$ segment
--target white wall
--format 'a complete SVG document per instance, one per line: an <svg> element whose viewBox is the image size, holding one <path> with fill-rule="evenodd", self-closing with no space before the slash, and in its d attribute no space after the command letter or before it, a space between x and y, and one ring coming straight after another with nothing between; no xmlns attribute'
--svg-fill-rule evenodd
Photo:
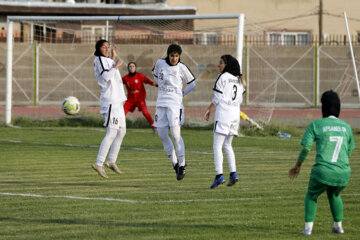
<svg viewBox="0 0 360 240"><path fill-rule="evenodd" d="M286 29L298 31L301 30L311 30L313 34L318 34L319 25L318 22L319 0L240 0L167 0L168 6L195 6L197 9L197 14L221 14L244 13L247 19L246 23L247 25L245 31L259 31L267 29ZM323 0L323 10L325 13L323 16L323 33L334 34L346 34L345 25L342 12L346 11L349 19L349 23L352 34L356 34L360 29L360 0L346 0L342 1L336 0ZM309 15L313 16L293 18L302 15ZM282 19L284 21L276 21L270 22L268 21ZM327 15L326 12L331 14L332 16Z"/></svg>

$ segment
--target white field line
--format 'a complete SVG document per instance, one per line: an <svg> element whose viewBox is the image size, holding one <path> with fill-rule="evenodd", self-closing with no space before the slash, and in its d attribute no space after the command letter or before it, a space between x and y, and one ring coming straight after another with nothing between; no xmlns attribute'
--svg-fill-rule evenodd
<svg viewBox="0 0 360 240"><path fill-rule="evenodd" d="M17 140L6 139L4 140L0 140L0 144L2 142L6 142L11 143L20 144L24 143L33 145L54 146L64 146L71 147L90 148L99 148L100 145L89 145L69 144L65 144L67 143L61 144L58 143L30 142L21 141ZM273 154L292 153L298 153L298 151L279 151L259 152L252 152L242 151L240 152L234 152L237 154L243 154L241 155L248 154ZM122 149L127 150L145 151L158 152L163 152L163 149L150 149L146 148L130 147L122 146ZM187 150L187 152L197 154L209 155L213 155L213 152L201 151Z"/></svg>
<svg viewBox="0 0 360 240"><path fill-rule="evenodd" d="M35 194L14 193L10 193L0 192L0 195L7 196L16 196L25 197L44 198L61 198L70 199L89 200L95 200L108 201L112 201L130 203L136 203L139 201L133 200L123 199L105 198L93 198L85 197L67 196L50 196Z"/></svg>
<svg viewBox="0 0 360 240"><path fill-rule="evenodd" d="M236 201L265 201L272 200L291 199L295 199L299 196L291 196L283 197L279 196L275 197L265 197L243 198L237 198L215 199L202 199L180 200L157 200L153 201L135 200L126 199L106 198L94 198L88 197L66 196L56 196L46 195L32 194L16 193L12 193L0 192L0 196L10 196L34 198L58 198L69 199L84 200L107 201L111 202L132 203L148 204L169 203L184 203L207 202L213 202ZM356 197L360 195L360 194L342 194L342 196Z"/></svg>

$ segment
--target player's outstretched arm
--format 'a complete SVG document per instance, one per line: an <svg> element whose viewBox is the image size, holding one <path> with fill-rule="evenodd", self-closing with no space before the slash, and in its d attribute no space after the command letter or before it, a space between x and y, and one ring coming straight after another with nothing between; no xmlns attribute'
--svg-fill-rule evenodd
<svg viewBox="0 0 360 240"><path fill-rule="evenodd" d="M148 84L153 86L158 87L158 85L155 80L153 81L149 79L149 78L144 75L140 73L138 73L142 78L143 83Z"/></svg>

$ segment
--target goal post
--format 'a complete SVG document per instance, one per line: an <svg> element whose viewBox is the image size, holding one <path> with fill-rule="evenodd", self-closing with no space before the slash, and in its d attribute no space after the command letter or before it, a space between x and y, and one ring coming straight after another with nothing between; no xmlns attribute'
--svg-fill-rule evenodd
<svg viewBox="0 0 360 240"><path fill-rule="evenodd" d="M354 53L352 45L352 41L350 32L348 23L347 16L346 12L342 13L344 14L345 25L348 38L348 41L350 50L351 58L353 66L354 73L357 89L359 100L360 102L360 90L358 74L356 66L356 61L354 55Z"/></svg>
<svg viewBox="0 0 360 240"><path fill-rule="evenodd" d="M154 56L148 59L146 69L152 68L155 58L164 57L165 46L173 42L177 42L188 51L183 51L182 57L187 65L192 65L191 70L196 72L196 77L204 78L200 81L206 82L206 74L210 71L206 68L213 64L210 74L213 79L214 68L221 54L234 54L242 67L244 24L245 18L244 14L218 14L216 15L171 15L135 16L7 16L6 73L6 99L5 124L11 125L13 100L17 98L13 93L13 87L19 88L25 97L21 104L27 104L27 100L34 106L37 98L41 104L55 104L61 101L64 96L58 93L54 97L50 98L35 96L42 85L52 85L53 89L40 90L40 94L48 96L56 93L63 83L71 79L78 84L79 88L84 88L93 99L84 98L81 102L92 104L98 103L98 93L94 86L88 86L85 80L90 78L94 42L103 37L119 46L121 52L127 52L127 56L120 55L125 64L131 60L131 50L138 51L138 58L140 60L143 54L151 51ZM26 42L22 34L20 40L14 38L14 23L28 24L31 32L27 35L29 52L36 53L31 56L26 56L26 60L19 60L22 56L20 50L14 49L15 45ZM87 61L86 64L78 63L79 68L67 68L64 63L69 60L62 61L56 58L64 58L68 51L71 55L70 59L74 58L79 47L84 45L88 55L83 57L83 61ZM32 76L27 76L27 82L29 78L33 78L34 86L28 86L22 87L17 73L14 69L25 62L34 61L29 64L27 73L33 71ZM89 36L84 33L85 28L81 25L88 22L95 23L103 22L103 27L98 34L99 28L95 29L90 24L88 28L92 31ZM193 99L189 96L192 105L201 104L208 100L206 93L202 99ZM76 71L87 65L86 71L90 76L76 75ZM46 81L44 75L50 78L57 77L62 74L55 74L61 70L65 75L60 79L52 79L51 83ZM57 37L71 34L72 38L65 41L59 41ZM149 49L139 53L138 45L144 46L149 45ZM44 73L44 62L56 62L51 66L46 64L45 68L50 68ZM123 66L121 70L121 75L126 75L127 68ZM202 49L193 50L192 46L204 46ZM62 94L72 94L68 90L63 89ZM57 48L57 56L52 56L52 51ZM68 25L59 29L57 27L61 23ZM217 47L217 51L208 51L204 53L204 49L210 50ZM134 38L128 37L128 33L134 34ZM18 58L13 57L16 50ZM215 24L222 21L227 24ZM140 71L146 67L140 66ZM73 24L78 26L73 28ZM37 40L37 44L32 43ZM69 50L64 50L69 46ZM149 95L153 95L151 90Z"/></svg>
<svg viewBox="0 0 360 240"><path fill-rule="evenodd" d="M11 120L12 102L12 63L13 51L12 53L13 47L13 38L12 40L13 32L13 23L8 17L7 22L7 43L6 54L7 52L6 61L6 96L5 117L5 124L7 125L11 124Z"/></svg>

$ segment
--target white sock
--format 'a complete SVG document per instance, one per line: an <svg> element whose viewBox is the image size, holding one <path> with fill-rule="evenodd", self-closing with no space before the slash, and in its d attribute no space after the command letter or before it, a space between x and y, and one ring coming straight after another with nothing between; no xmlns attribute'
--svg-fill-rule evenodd
<svg viewBox="0 0 360 240"><path fill-rule="evenodd" d="M334 222L334 228L342 228L342 222L341 221L339 222Z"/></svg>
<svg viewBox="0 0 360 240"><path fill-rule="evenodd" d="M174 147L170 137L169 136L168 131L168 127L164 127L162 128L157 128L159 137L163 144L164 149L166 153L169 157L170 161L171 161L173 166L174 166L178 163Z"/></svg>
<svg viewBox="0 0 360 240"><path fill-rule="evenodd" d="M185 164L185 146L183 140L181 136L181 129L180 125L175 126L169 128L174 142L175 148L177 154L179 166L184 166Z"/></svg>
<svg viewBox="0 0 360 240"><path fill-rule="evenodd" d="M216 175L223 174L223 156L222 147L226 137L225 135L214 132L213 144L214 158L215 169Z"/></svg>
<svg viewBox="0 0 360 240"><path fill-rule="evenodd" d="M121 148L122 141L124 137L126 134L126 128L120 127L118 131L117 129L117 134L111 145L110 152L108 158L108 162L112 163L116 163L116 162L120 148Z"/></svg>
<svg viewBox="0 0 360 240"><path fill-rule="evenodd" d="M114 129L108 127L107 129L107 133L102 141L100 146L99 151L97 158L96 163L98 166L103 166L103 164L105 160L111 145L115 137L116 137L117 131L118 130Z"/></svg>
<svg viewBox="0 0 360 240"><path fill-rule="evenodd" d="M223 148L225 151L227 155L227 159L230 173L232 172L236 172L236 164L235 155L231 143L232 145L232 142L233 136L226 136L225 140L223 144Z"/></svg>
<svg viewBox="0 0 360 240"><path fill-rule="evenodd" d="M312 229L313 227L313 222L305 222L305 229Z"/></svg>

